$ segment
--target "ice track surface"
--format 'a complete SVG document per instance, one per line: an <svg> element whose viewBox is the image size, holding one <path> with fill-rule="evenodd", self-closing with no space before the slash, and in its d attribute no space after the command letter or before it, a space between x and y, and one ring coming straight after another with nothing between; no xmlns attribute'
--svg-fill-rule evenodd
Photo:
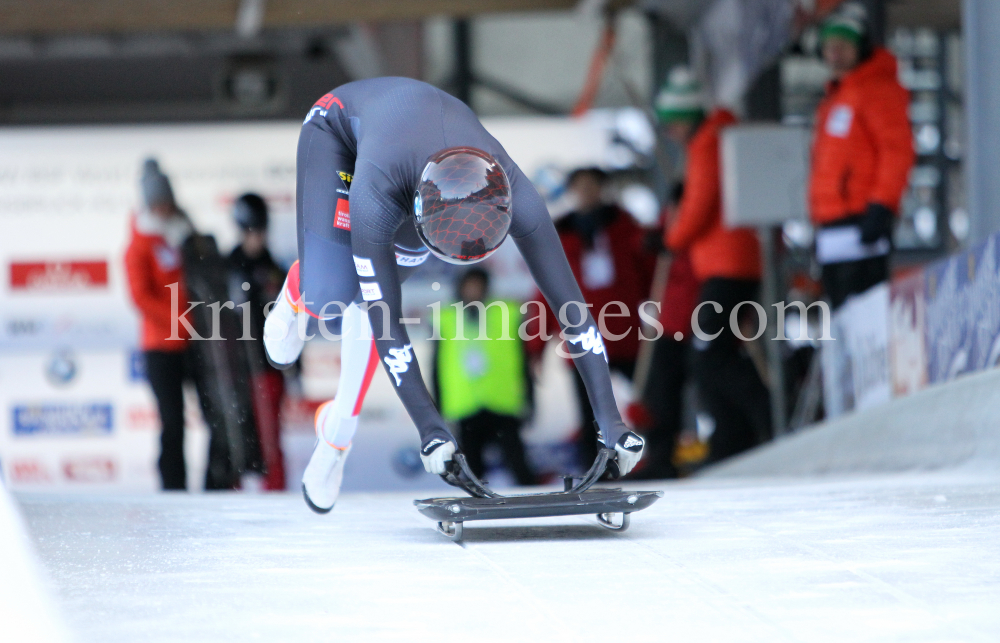
<svg viewBox="0 0 1000 643"><path fill-rule="evenodd" d="M604 531L591 516L469 524L461 546L444 539L412 506L412 494L344 495L331 515L313 515L297 495L18 496L32 538L70 629L84 642L151 641L689 641L1000 641L1000 473L950 473L859 477L829 481L707 480L659 485L667 494L657 504L633 517L631 530L621 534Z"/></svg>

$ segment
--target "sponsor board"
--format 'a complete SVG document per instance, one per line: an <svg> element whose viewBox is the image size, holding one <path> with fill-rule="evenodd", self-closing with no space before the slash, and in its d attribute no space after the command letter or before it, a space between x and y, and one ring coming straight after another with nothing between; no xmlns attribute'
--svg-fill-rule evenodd
<svg viewBox="0 0 1000 643"><path fill-rule="evenodd" d="M948 381L970 370L971 334L969 320L966 313L970 264L969 255L961 254L932 265L926 269L925 288L926 309L925 324L925 340L928 362L928 382L932 384Z"/></svg>
<svg viewBox="0 0 1000 643"><path fill-rule="evenodd" d="M877 336L886 320L890 390L893 396L904 396L936 383L949 381L963 375L1000 366L1000 233L973 248L893 279L884 302L877 304L872 293L885 285L878 286L851 300L833 315L833 335L839 341L823 343L824 401L829 418L856 408L862 408L886 399L882 386L881 339Z"/></svg>
<svg viewBox="0 0 1000 643"><path fill-rule="evenodd" d="M823 390L823 400L826 418L834 418L854 409L854 393L851 372L851 356L846 343L840 340L848 334L845 326L846 318L837 312L831 316L831 334L835 341L822 342L820 350Z"/></svg>
<svg viewBox="0 0 1000 643"><path fill-rule="evenodd" d="M927 352L925 344L925 318L926 314L925 275L923 271L918 270L894 280L890 286L889 324L890 342L890 363L893 396L901 396L913 393L925 387L928 383L927 360Z"/></svg>
<svg viewBox="0 0 1000 643"><path fill-rule="evenodd" d="M1000 274L997 260L1000 237L993 235L984 244L968 252L967 267L969 277L965 299L967 308L963 313L968 318L970 339L969 371L979 371L996 367L1000 358Z"/></svg>
<svg viewBox="0 0 1000 643"><path fill-rule="evenodd" d="M143 351L132 349L128 354L128 379L133 382L146 381L146 376L145 357Z"/></svg>
<svg viewBox="0 0 1000 643"><path fill-rule="evenodd" d="M154 404L135 404L125 408L123 424L124 428L129 431L156 431L160 429L160 420L157 408Z"/></svg>
<svg viewBox="0 0 1000 643"><path fill-rule="evenodd" d="M48 484L54 482L54 477L47 467L40 461L36 459L26 458L16 458L11 460L7 467L9 478L12 484Z"/></svg>
<svg viewBox="0 0 1000 643"><path fill-rule="evenodd" d="M50 358L45 368L45 372L46 380L53 386L57 388L63 388L69 386L77 377L79 370L76 357L72 351L68 349L62 349L56 351Z"/></svg>
<svg viewBox="0 0 1000 643"><path fill-rule="evenodd" d="M851 298L832 315L831 332L836 341L823 342L821 358L823 373L824 403L828 417L834 417L852 410L872 407L891 399L891 381L889 361L889 286L883 282L860 295Z"/></svg>
<svg viewBox="0 0 1000 643"><path fill-rule="evenodd" d="M33 291L38 290L51 291L84 290L108 287L108 263L104 260L96 261L61 261L15 262L10 263L10 287L12 291Z"/></svg>
<svg viewBox="0 0 1000 643"><path fill-rule="evenodd" d="M23 315L3 317L0 323L0 348L11 348L21 350L51 350L71 346L75 348L118 348L135 342L136 326L130 309L121 308L109 311L94 311L82 306L72 311L59 313L47 318L39 315ZM90 317L96 312L103 316Z"/></svg>
<svg viewBox="0 0 1000 643"><path fill-rule="evenodd" d="M79 483L106 483L115 482L117 469L115 462L111 457L103 456L82 456L63 459L61 468L66 480Z"/></svg>
<svg viewBox="0 0 1000 643"><path fill-rule="evenodd" d="M852 383L854 390L854 409L869 408L891 400L891 383L889 361L889 323L888 319L889 297L889 287L886 282L872 288L852 300L845 307L851 317L847 325L850 329L846 337L852 364Z"/></svg>
<svg viewBox="0 0 1000 643"><path fill-rule="evenodd" d="M79 404L69 403L51 403L15 404L12 409L13 423L13 432L15 436L62 435L110 435L113 430L113 407L109 402Z"/></svg>

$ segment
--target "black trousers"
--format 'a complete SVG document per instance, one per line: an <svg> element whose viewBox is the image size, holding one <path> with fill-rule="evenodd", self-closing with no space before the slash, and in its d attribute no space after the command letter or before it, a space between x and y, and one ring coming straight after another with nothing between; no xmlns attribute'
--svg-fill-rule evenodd
<svg viewBox="0 0 1000 643"><path fill-rule="evenodd" d="M501 450L506 466L510 469L519 485L536 485L536 477L526 459L524 445L520 435L521 421L518 417L498 414L487 410L481 410L475 414L458 422L459 433L458 437L462 450L473 473L481 477L484 473L483 451L489 443L497 443Z"/></svg>
<svg viewBox="0 0 1000 643"><path fill-rule="evenodd" d="M203 415L207 418L215 417L206 405L210 403L207 399L190 349L182 351L144 351L146 375L156 399L161 422L161 450L158 462L162 488L166 490L186 490L186 466L184 456L184 408L183 385L186 380L194 381ZM213 476L213 469L229 469L229 457L224 435L210 427L211 432L205 490L234 488L229 476Z"/></svg>
<svg viewBox="0 0 1000 643"><path fill-rule="evenodd" d="M835 263L822 266L822 282L833 309L839 308L849 296L859 294L889 278L889 255L885 255L860 260Z"/></svg>
<svg viewBox="0 0 1000 643"><path fill-rule="evenodd" d="M589 400L586 386L576 367L572 368L577 395L581 424L577 439L578 462L585 472L593 465L597 456L599 435L595 422L595 415ZM635 361L627 360L609 360L609 370L620 372L630 380L634 377Z"/></svg>
<svg viewBox="0 0 1000 643"><path fill-rule="evenodd" d="M682 428L685 385L690 376L690 343L687 338L678 341L666 333L654 343L650 369L644 391L639 392L643 403L653 419L653 424L645 435L646 441L645 466L633 477L637 479L661 479L678 477L673 462L673 457Z"/></svg>
<svg viewBox="0 0 1000 643"><path fill-rule="evenodd" d="M697 339L692 340L694 349L692 365L702 404L715 421L715 429L709 440L709 462L716 462L751 448L771 438L772 434L769 393L757 370L730 326L730 313L737 305L745 301L756 301L759 285L756 281L721 278L710 278L702 285L700 302L716 302L722 306L722 312L717 314L711 305L702 306L698 316L699 328L709 336L720 332L717 338L707 342ZM743 314L755 314L748 304L740 309Z"/></svg>
<svg viewBox="0 0 1000 643"><path fill-rule="evenodd" d="M183 383L188 377L189 369L187 352L145 351L146 374L157 402L161 423L161 449L158 465L163 490L186 490L186 469L184 457L184 412Z"/></svg>

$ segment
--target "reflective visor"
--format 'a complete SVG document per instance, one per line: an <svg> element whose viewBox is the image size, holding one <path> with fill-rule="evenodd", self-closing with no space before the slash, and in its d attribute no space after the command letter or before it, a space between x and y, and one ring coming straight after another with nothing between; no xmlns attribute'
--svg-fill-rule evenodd
<svg viewBox="0 0 1000 643"><path fill-rule="evenodd" d="M435 255L450 263L465 264L480 261L496 250L506 238L511 222L511 198L509 182L503 168L490 154L474 148L457 147L443 150L431 157L421 176L414 200L415 225L420 238Z"/></svg>

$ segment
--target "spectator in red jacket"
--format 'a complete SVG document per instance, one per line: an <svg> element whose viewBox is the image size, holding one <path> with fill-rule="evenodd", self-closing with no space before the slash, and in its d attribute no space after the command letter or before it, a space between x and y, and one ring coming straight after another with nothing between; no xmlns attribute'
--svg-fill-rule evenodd
<svg viewBox="0 0 1000 643"><path fill-rule="evenodd" d="M769 395L756 369L730 325L730 313L742 302L756 300L761 273L760 249L755 232L747 229L725 227L722 216L721 177L719 143L722 130L736 122L736 117L723 107L706 114L705 103L697 83L686 68L676 68L657 99L658 114L668 133L679 144L686 145L687 163L683 193L675 220L666 232L665 243L675 253L690 252L694 275L702 283L697 321L702 333L716 338L708 340L693 338L693 371L703 405L715 420L715 429L709 441L709 461L717 461L745 450L769 438L771 433Z"/></svg>
<svg viewBox="0 0 1000 643"><path fill-rule="evenodd" d="M816 241L817 258L822 267L823 284L833 306L838 308L850 295L860 293L888 278L893 225L915 156L907 111L909 100L908 92L898 83L896 60L887 50L871 46L869 18L866 9L859 2L846 2L825 21L821 30L823 56L833 75L817 114L809 194L812 221L817 226Z"/></svg>
<svg viewBox="0 0 1000 643"><path fill-rule="evenodd" d="M187 357L188 333L175 316L187 309L188 298L184 286L181 251L182 244L193 231L186 215L176 205L169 180L161 171L156 161L152 159L145 162L141 179L143 205L131 219L131 237L125 256L126 275L131 294L141 319L140 347L144 352L147 376L156 399L161 421L161 452L158 463L163 490L185 490L186 474L183 449L184 427L184 408L182 384L188 372Z"/></svg>
<svg viewBox="0 0 1000 643"><path fill-rule="evenodd" d="M587 304L592 305L591 311L601 327L610 368L632 378L639 346L639 304L648 299L655 257L647 248L644 230L629 213L605 200L608 183L608 175L597 167L576 169L567 179L567 189L575 199L576 209L556 221L556 228L565 253ZM579 462L587 469L597 456L597 436L594 426L594 417L582 378L574 369L581 419L581 428L578 439ZM552 311L546 309L547 333L559 330ZM529 343L528 350L537 357L545 346L537 339ZM539 328L529 325L528 329L534 336ZM545 301L539 293L534 300Z"/></svg>

